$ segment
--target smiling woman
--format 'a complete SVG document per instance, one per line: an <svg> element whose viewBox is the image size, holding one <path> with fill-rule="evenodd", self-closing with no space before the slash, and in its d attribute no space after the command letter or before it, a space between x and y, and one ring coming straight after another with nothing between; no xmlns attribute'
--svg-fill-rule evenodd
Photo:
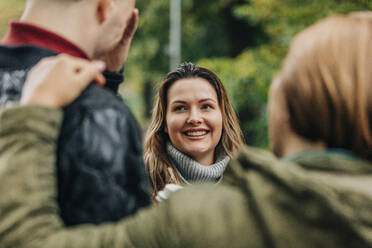
<svg viewBox="0 0 372 248"><path fill-rule="evenodd" d="M222 131L222 114L219 106L216 92L212 85L204 79L200 78L180 79L172 85L168 91L165 133L167 133L171 142L176 149L191 157L194 160L202 165L208 166L214 163L214 151L221 137Z"/></svg>
<svg viewBox="0 0 372 248"><path fill-rule="evenodd" d="M179 66L175 71L168 73L159 88L154 107L152 121L146 135L144 157L149 178L152 188L152 197L154 202L159 191L163 190L167 184L186 184L208 182L219 182L232 154L243 144L241 132L237 118L229 101L226 91L219 78L212 72L204 68L197 67L190 63L186 63Z"/></svg>

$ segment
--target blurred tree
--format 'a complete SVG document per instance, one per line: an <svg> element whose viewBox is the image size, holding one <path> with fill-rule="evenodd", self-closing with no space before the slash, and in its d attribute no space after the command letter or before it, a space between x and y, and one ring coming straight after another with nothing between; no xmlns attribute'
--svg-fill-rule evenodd
<svg viewBox="0 0 372 248"><path fill-rule="evenodd" d="M334 14L360 10L370 10L372 6L372 1L363 0L221 0L183 0L183 57L183 61L190 61L213 70L219 75L227 88L235 108L238 114L247 143L267 148L268 141L267 134L266 105L268 88L271 81L276 72L293 36L298 32L321 18ZM138 0L137 2L142 14L142 20L138 35L134 44L133 61L142 73L140 81L158 82L166 74L168 66L168 58L167 54L169 22L169 1L160 1ZM133 75L133 80L138 82L139 75Z"/></svg>
<svg viewBox="0 0 372 248"><path fill-rule="evenodd" d="M25 0L1 0L0 3L0 37L4 36L8 29L8 24L10 20L19 18L22 12L25 2Z"/></svg>
<svg viewBox="0 0 372 248"><path fill-rule="evenodd" d="M361 10L372 10L372 0L202 0L182 0L182 61L189 61L208 68L217 73L224 83L239 117L246 140L248 144L266 147L268 143L267 132L266 107L267 93L270 82L277 71L293 36L298 32L323 17L338 13L344 13ZM169 70L169 0L137 0L137 6L140 10L140 25L132 47L130 58L127 64L125 88L121 90L125 100L135 111L143 124L149 117L155 87ZM0 34L4 36L9 19L17 18L21 13L25 0L0 0Z"/></svg>
<svg viewBox="0 0 372 248"><path fill-rule="evenodd" d="M187 61L196 62L205 58L230 58L238 55L246 48L258 45L261 40L267 39L260 25L249 25L233 15L233 8L243 1L238 0L207 0L203 1L189 0L183 0L182 33L182 60ZM138 0L137 5L140 10L141 16L141 22L131 53L131 60L127 63L138 69L131 72L129 76L131 82L142 82L141 91L144 86L143 82L152 81L155 86L168 71L169 63L168 55L169 33L169 1L164 0L158 1ZM138 100L133 107L138 107ZM149 113L148 109L143 112ZM139 75L138 72L144 72ZM148 88L145 93L148 94Z"/></svg>
<svg viewBox="0 0 372 248"><path fill-rule="evenodd" d="M231 14L249 27L258 27L264 34L257 37L257 40L240 53L239 57L224 59L208 59L202 60L199 64L206 66L213 70L221 76L228 87L240 119L247 143L264 147L268 145L267 131L266 110L265 112L269 84L277 71L293 36L298 32L320 19L333 14L372 9L372 1L361 0L357 1L349 0L329 0L325 1L313 0L244 0L233 6ZM230 71L232 67L233 76L225 75Z"/></svg>

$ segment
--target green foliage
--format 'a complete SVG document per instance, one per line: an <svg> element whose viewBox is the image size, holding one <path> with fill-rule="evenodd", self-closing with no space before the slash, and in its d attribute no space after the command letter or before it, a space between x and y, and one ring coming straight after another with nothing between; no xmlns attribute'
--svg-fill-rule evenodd
<svg viewBox="0 0 372 248"><path fill-rule="evenodd" d="M8 28L8 22L12 19L17 19L21 14L24 6L25 0L1 0L0 3L0 37L3 37L6 32L7 32Z"/></svg>
<svg viewBox="0 0 372 248"><path fill-rule="evenodd" d="M355 11L372 9L372 0L202 0L182 0L182 61L189 61L210 69L218 74L228 90L231 100L240 120L247 143L263 147L268 146L266 107L268 89L271 81L279 69L282 60L294 35L318 20L330 15ZM168 49L169 43L169 0L137 0L137 6L140 10L141 19L139 28L133 42L130 58L126 65L126 81L122 90L123 97L133 109L142 123L146 123L146 107L143 95L145 89L144 85L152 84L155 92L156 87L169 69ZM25 0L0 0L0 35L5 33L9 19L16 18L20 15Z"/></svg>
<svg viewBox="0 0 372 248"><path fill-rule="evenodd" d="M278 69L292 39L295 34L320 19L333 14L372 9L372 1L364 0L205 0L201 1L193 0L183 0L183 41L183 61L190 61L214 71L220 76L228 91L233 104L238 114L247 143L263 147L268 146L266 107L268 89L271 81ZM142 19L140 30L135 42L135 67L140 67L146 76L136 76L143 79L152 80L155 85L168 70L168 58L167 54L169 22L169 1L159 1L137 0L138 5L141 9Z"/></svg>
<svg viewBox="0 0 372 248"><path fill-rule="evenodd" d="M237 111L242 122L242 127L246 136L248 143L260 146L267 146L266 114L264 110L266 105L268 88L270 83L276 72L280 67L280 62L283 58L292 38L296 33L324 17L340 13L347 13L351 11L355 11L372 9L372 1L350 1L330 0L326 1L304 0L246 0L244 4L235 5L232 9L234 16L238 19L245 21L247 25L260 26L269 38L265 44L254 47L249 47L245 50L236 58L232 58L225 60L226 67L241 67L247 73L234 73L234 79L226 79L223 70L216 72L224 78L225 84L230 84L229 80L236 85L229 91L234 100ZM209 59L209 64L213 64L214 59Z"/></svg>

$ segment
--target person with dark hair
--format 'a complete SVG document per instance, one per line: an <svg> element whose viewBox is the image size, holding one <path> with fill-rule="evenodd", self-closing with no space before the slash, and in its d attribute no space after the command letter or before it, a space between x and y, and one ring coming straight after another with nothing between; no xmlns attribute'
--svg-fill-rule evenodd
<svg viewBox="0 0 372 248"><path fill-rule="evenodd" d="M44 102L35 101L34 94L39 95L38 99L47 99L43 85L49 85L54 77L46 77L35 81L32 74L23 93L20 107L1 111L0 117L0 244L4 247L77 247L153 247L256 247L372 247L372 241L372 121L372 73L370 69L372 54L372 12L355 14L333 16L318 22L295 37L281 69L270 88L269 103L269 125L272 150L278 157L260 149L244 147L233 158L226 170L223 182L217 185L203 185L186 187L152 208L142 210L137 214L119 222L103 225L87 225L70 228L63 226L57 214L55 183L54 152L61 115L61 110L52 108L61 107L66 101L59 101L63 87L53 100ZM85 79L72 67L71 77ZM97 69L88 76L99 78ZM52 70L45 70L55 76ZM35 73L43 74L39 69ZM82 83L75 87L81 88Z"/></svg>
<svg viewBox="0 0 372 248"><path fill-rule="evenodd" d="M135 7L135 0L27 0L24 12L20 20L11 22L9 31L0 44L0 107L7 106L19 100L27 73L40 59L58 54L66 54L87 60L100 59L106 62L107 69L104 74L108 81L103 88L93 84L88 86L74 102L64 108L64 117L58 141L56 164L58 181L58 200L61 216L66 226L84 223L99 223L115 221L134 213L139 209L151 203L144 166L140 130L136 121L130 110L123 102L118 93L119 84L123 81L122 66L128 55L130 44L138 24L138 11Z"/></svg>
<svg viewBox="0 0 372 248"><path fill-rule="evenodd" d="M180 188L175 185L185 185L193 183L203 183L207 182L216 183L222 180L223 174L232 154L242 146L243 142L239 123L235 113L229 101L227 93L220 79L208 69L195 66L191 63L184 63L175 70L167 74L159 87L154 106L152 120L146 134L144 155L147 172L151 184L153 201L166 199L169 193Z"/></svg>

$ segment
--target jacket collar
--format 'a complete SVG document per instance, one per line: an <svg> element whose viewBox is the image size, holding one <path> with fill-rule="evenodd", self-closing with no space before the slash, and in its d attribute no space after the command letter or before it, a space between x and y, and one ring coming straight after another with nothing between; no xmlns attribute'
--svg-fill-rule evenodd
<svg viewBox="0 0 372 248"><path fill-rule="evenodd" d="M252 171L258 172L273 178L289 179L296 175L300 178L310 176L311 172L331 172L339 174L360 175L372 175L372 162L357 157L348 152L337 152L330 150L315 152L315 151L303 153L289 159L288 158L280 160L270 152L261 149L245 146L236 154L225 171L224 177L224 181L232 185L242 185L246 184L247 176Z"/></svg>
<svg viewBox="0 0 372 248"><path fill-rule="evenodd" d="M351 152L343 149L329 149L322 151L308 151L289 157L282 159L282 161L294 162L300 165L301 167L312 170L318 170L327 171L342 172L352 174L359 174L372 173L372 164L370 161L364 160L358 157Z"/></svg>
<svg viewBox="0 0 372 248"><path fill-rule="evenodd" d="M40 47L58 53L65 53L70 55L76 57L87 59L89 58L85 51L84 51L76 45L64 38L55 33L52 32L35 25L29 23L16 21L12 21L10 24L10 28L8 32L5 36L1 43L4 45L12 46L31 45Z"/></svg>

